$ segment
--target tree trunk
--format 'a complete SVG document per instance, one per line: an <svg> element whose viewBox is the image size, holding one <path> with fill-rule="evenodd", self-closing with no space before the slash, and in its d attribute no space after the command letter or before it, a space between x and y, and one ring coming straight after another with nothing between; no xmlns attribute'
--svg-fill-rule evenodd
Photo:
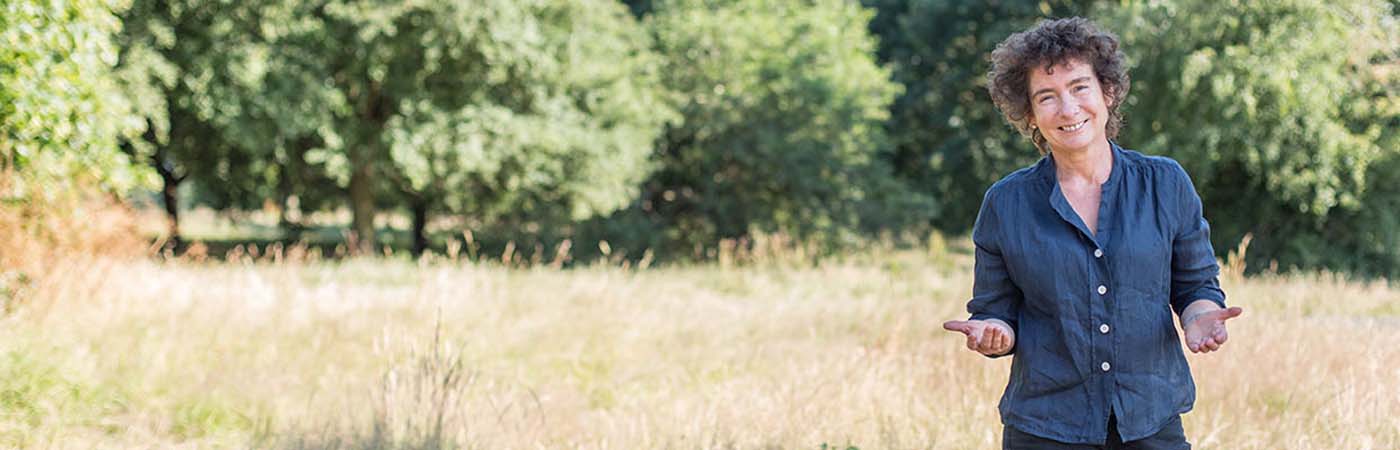
<svg viewBox="0 0 1400 450"><path fill-rule="evenodd" d="M415 200L412 205L412 215L413 241L412 254L416 258L422 255L428 249L428 242L425 231L428 214L428 203L425 201Z"/></svg>
<svg viewBox="0 0 1400 450"><path fill-rule="evenodd" d="M368 149L362 149L351 156L352 171L349 183L349 193L352 212L352 227L355 237L354 253L362 255L372 254L376 247L374 222L375 210L373 194L373 174L367 157Z"/></svg>
<svg viewBox="0 0 1400 450"><path fill-rule="evenodd" d="M168 217L168 228L169 238L163 245L163 250L170 250L177 253L184 249L184 243L180 235L178 201L178 187L184 181L185 175L176 174L176 163L170 160L168 151L161 142L157 138L154 124L147 118L147 127L142 137L147 142L155 149L153 153L144 157L161 178L162 182L161 194L164 208ZM122 143L121 150L134 159L138 161L141 157L135 147L129 143Z"/></svg>
<svg viewBox="0 0 1400 450"><path fill-rule="evenodd" d="M184 250L184 243L180 233L179 218L178 188L185 178L175 173L174 162L169 160L167 151L162 148L158 148L150 157L150 163L162 180L162 188L161 193L165 211L168 217L168 230L169 238L162 248L177 253ZM152 143L156 142L152 133L148 132L148 138Z"/></svg>
<svg viewBox="0 0 1400 450"><path fill-rule="evenodd" d="M170 238L165 245L165 248L177 253L184 249L184 243L180 234L178 202L178 187L182 180L169 171L159 167L158 171L163 181L162 196L165 209L169 219L168 230Z"/></svg>
<svg viewBox="0 0 1400 450"><path fill-rule="evenodd" d="M349 186L353 219L353 228L357 239L356 252L360 254L370 254L377 249L374 224L374 189L378 182L372 166L381 149L377 147L386 122L393 114L390 100L385 98L378 83L373 82L368 85L358 112L362 134L359 147L352 149L350 156L351 174Z"/></svg>

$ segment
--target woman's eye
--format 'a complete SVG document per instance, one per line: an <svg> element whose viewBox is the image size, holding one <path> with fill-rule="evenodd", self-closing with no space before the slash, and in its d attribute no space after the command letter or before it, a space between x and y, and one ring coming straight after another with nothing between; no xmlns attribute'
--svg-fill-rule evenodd
<svg viewBox="0 0 1400 450"><path fill-rule="evenodd" d="M1079 92L1084 91L1088 89L1088 87L1086 86L1081 85L1074 88L1075 92Z"/></svg>
<svg viewBox="0 0 1400 450"><path fill-rule="evenodd" d="M1040 98L1037 102L1041 104L1046 104L1053 97L1047 96L1045 96Z"/></svg>

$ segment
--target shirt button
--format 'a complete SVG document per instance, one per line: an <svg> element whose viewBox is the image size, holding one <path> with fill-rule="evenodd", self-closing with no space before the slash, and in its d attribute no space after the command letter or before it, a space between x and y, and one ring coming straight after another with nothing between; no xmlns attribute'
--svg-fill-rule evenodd
<svg viewBox="0 0 1400 450"><path fill-rule="evenodd" d="M1098 286L1097 291L1100 295L1102 295L1106 294L1107 290L1106 286L1102 285Z"/></svg>
<svg viewBox="0 0 1400 450"><path fill-rule="evenodd" d="M1107 334L1110 330L1110 326L1107 324L1101 324L1099 328L1099 331L1103 334Z"/></svg>
<svg viewBox="0 0 1400 450"><path fill-rule="evenodd" d="M1110 370L1111 366L1108 362L1102 362L1101 367L1102 371L1106 372Z"/></svg>
<svg viewBox="0 0 1400 450"><path fill-rule="evenodd" d="M1103 255L1103 251L1100 249L1095 249L1093 255L1097 258L1101 258Z"/></svg>

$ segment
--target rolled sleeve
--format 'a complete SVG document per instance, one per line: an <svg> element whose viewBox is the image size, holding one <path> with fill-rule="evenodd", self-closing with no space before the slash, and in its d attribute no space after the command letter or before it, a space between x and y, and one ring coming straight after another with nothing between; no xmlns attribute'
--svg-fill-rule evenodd
<svg viewBox="0 0 1400 450"><path fill-rule="evenodd" d="M966 306L972 320L998 319L1008 324L1014 333L1018 331L1017 319L1023 293L1013 281L1001 253L997 220L992 193L989 191L985 197L972 233L975 249L974 281L972 297ZM1015 352L1015 346L1007 353L991 357L1010 355Z"/></svg>
<svg viewBox="0 0 1400 450"><path fill-rule="evenodd" d="M1209 237L1210 228L1203 216L1201 200L1187 174L1179 165L1175 165L1178 200L1179 225L1172 242L1171 279L1171 306L1178 316L1192 303L1198 300L1209 300L1225 308L1225 295L1218 282L1219 267Z"/></svg>

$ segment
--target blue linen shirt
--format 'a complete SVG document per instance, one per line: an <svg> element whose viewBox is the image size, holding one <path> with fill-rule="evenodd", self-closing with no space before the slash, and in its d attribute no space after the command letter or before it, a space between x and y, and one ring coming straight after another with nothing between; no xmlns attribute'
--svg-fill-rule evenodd
<svg viewBox="0 0 1400 450"><path fill-rule="evenodd" d="M1016 171L993 185L986 193L972 234L976 249L973 295L967 306L972 320L999 319L1011 325L1016 335L1010 379L999 406L1003 423L1024 432L1068 443L1104 444L1110 412L1116 415L1119 434L1126 442L1154 435L1175 416L1192 409L1196 390L1172 316L1196 300L1207 299L1224 307L1224 294L1218 284L1218 269L1198 195L1183 167L1170 158L1143 155L1111 143L1113 160L1110 176L1103 184L1096 233L1091 233L1063 194L1057 181L1054 157L1045 155L1036 165Z"/></svg>

